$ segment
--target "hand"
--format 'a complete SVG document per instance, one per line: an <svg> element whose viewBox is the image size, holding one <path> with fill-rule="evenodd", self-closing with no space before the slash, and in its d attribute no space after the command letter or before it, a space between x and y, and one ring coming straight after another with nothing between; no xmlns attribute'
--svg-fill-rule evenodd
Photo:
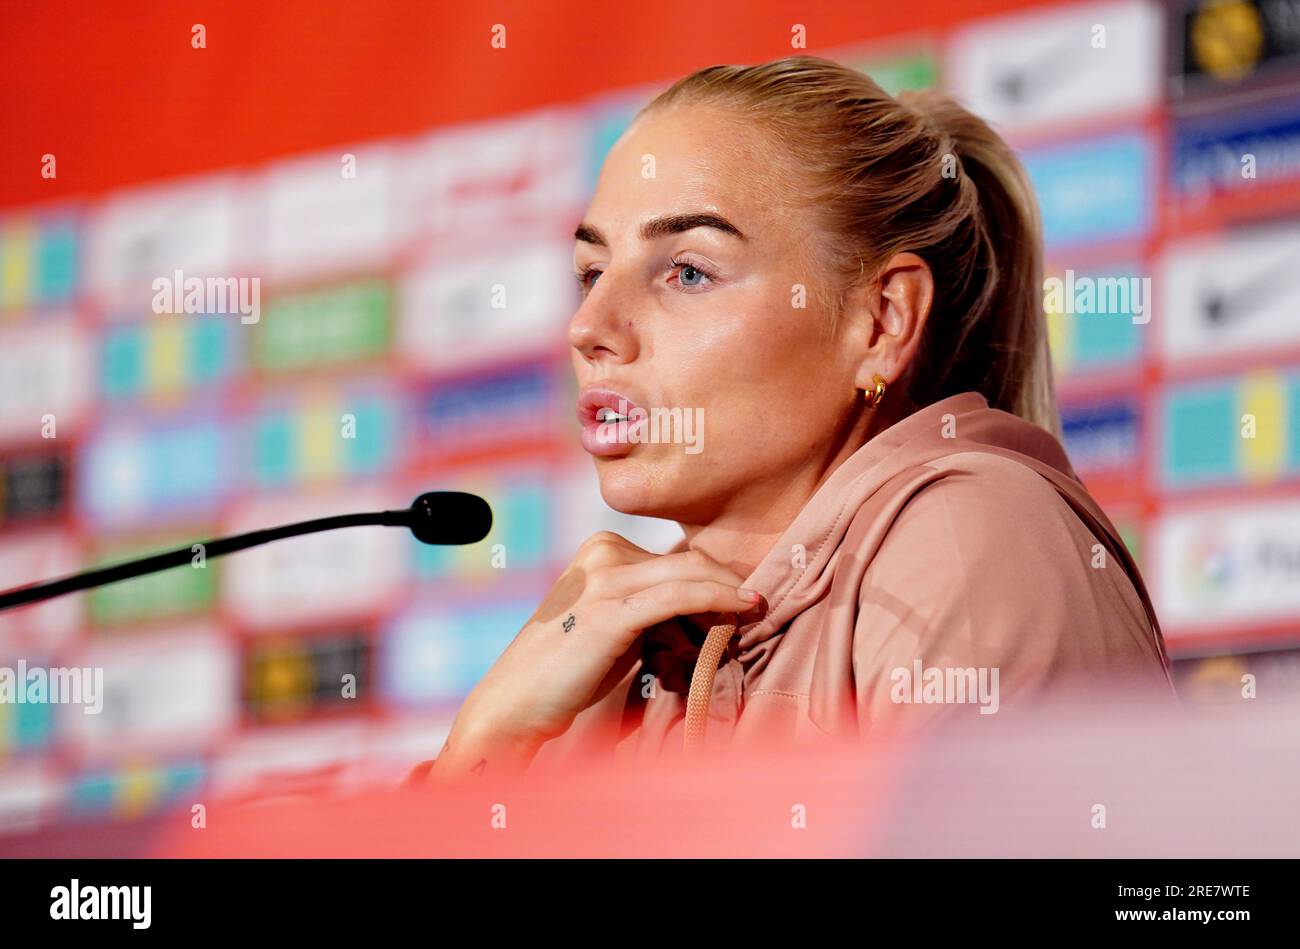
<svg viewBox="0 0 1300 949"><path fill-rule="evenodd" d="M430 777L525 766L543 743L565 732L579 712L605 695L623 678L639 657L637 642L643 629L671 618L713 612L745 613L757 606L761 595L741 589L742 576L697 550L656 556L613 532L600 532L587 539L531 618L462 705Z"/></svg>

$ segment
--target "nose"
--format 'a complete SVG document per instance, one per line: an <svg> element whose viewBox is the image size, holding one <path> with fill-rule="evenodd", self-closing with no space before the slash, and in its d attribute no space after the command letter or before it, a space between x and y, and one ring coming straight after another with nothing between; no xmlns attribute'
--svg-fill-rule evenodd
<svg viewBox="0 0 1300 949"><path fill-rule="evenodd" d="M607 269L596 281L569 322L567 337L571 346L588 362L593 364L604 361L629 362L635 359L638 349L636 321L630 316L636 305L629 290L618 285L614 276Z"/></svg>

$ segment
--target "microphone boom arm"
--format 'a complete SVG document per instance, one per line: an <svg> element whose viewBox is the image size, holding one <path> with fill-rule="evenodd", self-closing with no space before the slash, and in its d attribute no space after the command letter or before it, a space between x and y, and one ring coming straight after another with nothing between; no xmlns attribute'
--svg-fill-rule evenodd
<svg viewBox="0 0 1300 949"><path fill-rule="evenodd" d="M274 541L312 533L356 526L406 526L424 543L472 543L485 537L491 525L490 507L480 497L459 492L436 492L419 496L409 509L330 516L198 543L153 555L11 590L0 593L0 611L115 582L187 564L195 555L194 546L201 546L204 558L216 557ZM486 524L479 533L477 523L453 540L434 540L428 524L435 498L461 504L459 530L465 531L467 507L482 508L475 512L480 517L486 511Z"/></svg>

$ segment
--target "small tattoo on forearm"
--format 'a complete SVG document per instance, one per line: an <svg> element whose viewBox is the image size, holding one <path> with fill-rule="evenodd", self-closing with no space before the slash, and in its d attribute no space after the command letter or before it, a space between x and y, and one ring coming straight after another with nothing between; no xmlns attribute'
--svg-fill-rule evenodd
<svg viewBox="0 0 1300 949"><path fill-rule="evenodd" d="M478 777L482 777L484 771L487 763L485 758L483 758L473 768L469 769Z"/></svg>
<svg viewBox="0 0 1300 949"><path fill-rule="evenodd" d="M570 613L562 623L565 633L572 631L572 630L576 624L576 620L574 614Z"/></svg>

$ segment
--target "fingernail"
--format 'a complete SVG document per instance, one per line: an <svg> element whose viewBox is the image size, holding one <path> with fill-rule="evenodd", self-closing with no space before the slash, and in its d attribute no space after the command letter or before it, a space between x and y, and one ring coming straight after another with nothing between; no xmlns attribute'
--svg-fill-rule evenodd
<svg viewBox="0 0 1300 949"><path fill-rule="evenodd" d="M760 594L754 590L746 588L738 588L738 593L741 598L753 602L757 602L760 598Z"/></svg>

